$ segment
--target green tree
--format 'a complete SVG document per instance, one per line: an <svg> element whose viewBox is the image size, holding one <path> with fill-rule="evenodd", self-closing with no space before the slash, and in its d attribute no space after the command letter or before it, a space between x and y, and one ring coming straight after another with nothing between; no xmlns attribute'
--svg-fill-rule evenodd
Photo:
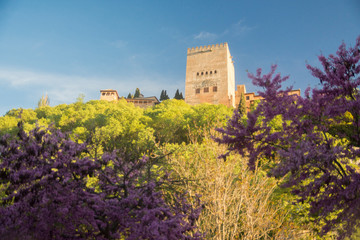
<svg viewBox="0 0 360 240"><path fill-rule="evenodd" d="M133 98L130 92L127 97L127 99L132 99Z"/></svg>
<svg viewBox="0 0 360 240"><path fill-rule="evenodd" d="M81 93L81 95L80 93L76 100L76 103L84 103L85 95Z"/></svg>
<svg viewBox="0 0 360 240"><path fill-rule="evenodd" d="M185 117L188 119L189 129L188 133L191 140L194 141L201 142L204 137L210 134L211 130L218 128L225 127L227 122L229 118L233 113L233 109L224 105L220 104L216 105L214 104L205 103L201 104L195 105L191 107L193 111Z"/></svg>
<svg viewBox="0 0 360 240"><path fill-rule="evenodd" d="M151 117L150 127L154 129L157 140L162 143L166 142L179 143L183 142L188 143L190 138L199 141L202 139L206 132L213 128L225 126L228 118L232 113L232 109L223 105L203 104L192 106L181 100L172 99L164 101L160 104L152 108L146 109L144 115Z"/></svg>
<svg viewBox="0 0 360 240"><path fill-rule="evenodd" d="M180 94L179 89L177 89L175 94L174 99L176 99L180 100L181 98Z"/></svg>
<svg viewBox="0 0 360 240"><path fill-rule="evenodd" d="M205 138L203 143L177 144L165 144L162 149L163 155L167 156L167 164L172 174L171 178L180 183L174 187L181 191L185 191L194 197L199 194L205 206L198 221L199 228L207 234L206 239L224 240L231 239L310 239L311 232L306 224L301 224L292 218L292 205L288 203L284 193L277 199L276 192L279 182L273 178L267 178L266 173L257 168L254 172L247 168L246 159L242 158L239 154L233 153L228 156L226 161L219 160L218 156L225 151L226 147L218 144L209 138Z"/></svg>
<svg viewBox="0 0 360 240"><path fill-rule="evenodd" d="M155 130L154 134L155 134L156 139L162 143L167 142L175 142L179 143L183 142L187 142L188 138L189 125L189 121L188 117L190 117L193 110L190 105L182 101L174 99L162 101L162 102L154 107L145 110L145 115L151 118L150 127Z"/></svg>
<svg viewBox="0 0 360 240"><path fill-rule="evenodd" d="M167 94L166 90L162 90L160 97L160 101L162 101L170 99L168 95Z"/></svg>
<svg viewBox="0 0 360 240"><path fill-rule="evenodd" d="M139 98L141 93L140 94L140 89L138 88L136 88L134 96L134 98Z"/></svg>
<svg viewBox="0 0 360 240"><path fill-rule="evenodd" d="M39 107L49 106L50 102L50 100L47 94L44 96L44 94L38 102L38 107L41 108Z"/></svg>
<svg viewBox="0 0 360 240"><path fill-rule="evenodd" d="M121 99L116 103L95 100L84 103L78 102L71 104L64 104L53 107L46 106L34 110L20 109L15 109L10 111L2 117L0 117L0 133L9 133L16 136L17 130L16 125L20 118L24 123L24 127L27 132L37 126L46 127L50 124L61 130L70 134L72 140L81 143L87 143L90 154L94 157L99 156L105 150L111 151L115 149L122 149L126 154L133 155L135 158L151 152L154 148L154 130L148 126L151 119L143 114L143 109L135 107L131 104L127 103L125 99Z"/></svg>
<svg viewBox="0 0 360 240"><path fill-rule="evenodd" d="M163 100L164 94L164 90L162 90L160 96L159 100L160 99L161 102Z"/></svg>
<svg viewBox="0 0 360 240"><path fill-rule="evenodd" d="M242 94L241 92L240 97L238 108L239 113L241 116L245 115L247 111L246 110L246 102L245 97L243 93Z"/></svg>

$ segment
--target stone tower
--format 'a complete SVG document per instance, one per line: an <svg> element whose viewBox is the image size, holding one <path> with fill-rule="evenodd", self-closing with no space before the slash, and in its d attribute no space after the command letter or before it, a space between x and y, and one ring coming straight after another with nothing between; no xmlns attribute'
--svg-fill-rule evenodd
<svg viewBox="0 0 360 240"><path fill-rule="evenodd" d="M233 62L227 43L219 44L192 48L187 50L187 63L186 70L185 93L185 101L191 105L203 103L222 104L229 106L235 107L235 75Z"/></svg>

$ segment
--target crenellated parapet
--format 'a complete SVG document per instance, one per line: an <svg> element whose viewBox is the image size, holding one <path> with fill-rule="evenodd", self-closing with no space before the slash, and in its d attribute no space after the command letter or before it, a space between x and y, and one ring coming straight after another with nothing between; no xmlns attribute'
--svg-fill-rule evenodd
<svg viewBox="0 0 360 240"><path fill-rule="evenodd" d="M187 50L187 55L191 55L199 53L210 52L217 49L221 49L228 48L228 44L226 42L224 43L216 44L204 46L189 48Z"/></svg>

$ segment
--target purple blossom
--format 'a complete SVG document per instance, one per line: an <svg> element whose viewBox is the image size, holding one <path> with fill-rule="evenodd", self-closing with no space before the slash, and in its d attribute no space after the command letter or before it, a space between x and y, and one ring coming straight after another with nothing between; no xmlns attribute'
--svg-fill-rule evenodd
<svg viewBox="0 0 360 240"><path fill-rule="evenodd" d="M339 240L351 235L357 225L360 214L360 173L357 164L360 155L360 95L359 91L360 79L360 37L358 37L355 46L347 49L344 43L340 45L336 55L324 56L319 57L323 70L307 65L312 75L320 80L321 89L306 89L304 98L300 96L293 96L288 94L291 89L281 90L281 85L288 77L281 78L280 74L275 75L276 65L272 66L269 74L262 75L262 70L258 69L256 75L248 75L255 85L262 87L263 91L259 93L264 99L253 112L248 113L246 122L241 121L240 116L235 112L227 127L219 130L224 135L216 141L220 143L227 144L229 151L236 151L249 158L248 164L251 169L255 168L256 164L267 164L271 169L269 174L278 177L289 176L283 187L292 187L292 192L298 196L301 202L307 201L311 205L309 215L315 218L315 223L325 222L320 236L330 231L337 231ZM276 116L281 116L281 120L277 124L277 129L270 126Z"/></svg>
<svg viewBox="0 0 360 240"><path fill-rule="evenodd" d="M20 122L18 138L12 139L9 135L0 136L0 176L2 188L0 195L0 234L2 239L119 239L123 236L127 239L202 239L202 234L196 231L195 221L199 215L202 208L192 208L185 195L178 196L177 204L173 205L167 203L161 190L161 184L168 181L161 176L157 175L152 178L143 178L149 160L145 157L131 161L117 152L107 153L100 159L91 159L86 156L86 145L73 142L65 135L58 130L51 128L43 130L35 129L28 134L24 132ZM95 189L87 186L88 177L95 177L98 181Z"/></svg>

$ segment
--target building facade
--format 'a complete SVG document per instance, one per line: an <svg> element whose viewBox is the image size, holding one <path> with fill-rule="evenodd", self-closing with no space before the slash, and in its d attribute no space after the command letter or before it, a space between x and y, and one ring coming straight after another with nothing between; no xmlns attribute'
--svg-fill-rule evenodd
<svg viewBox="0 0 360 240"><path fill-rule="evenodd" d="M203 103L222 104L228 106L235 107L235 74L233 61L227 43L192 48L187 50L186 80L185 81L185 101L189 104L193 105Z"/></svg>
<svg viewBox="0 0 360 240"><path fill-rule="evenodd" d="M247 93L245 85L237 85L235 90L235 78L234 63L227 43L190 48L187 51L186 79L185 80L185 100L188 104L193 105L203 103L222 104L231 107L238 107L242 95L244 96L246 103L246 107L247 111L250 111L252 105L257 101L261 101L262 97L253 93ZM293 90L288 94L300 96L300 90Z"/></svg>
<svg viewBox="0 0 360 240"><path fill-rule="evenodd" d="M237 85L235 91L235 78L234 63L227 43L215 44L217 45L202 46L194 48L188 48L187 53L186 75L185 84L185 102L191 105L202 104L200 103L222 104L231 107L238 107L242 95L244 96L246 104L247 111L250 111L252 105L257 101L261 101L263 97L256 95L253 93L247 93L245 85ZM159 103L159 100L155 97L145 97L141 96L140 98L126 99L126 101L130 102L137 106L144 108L153 106ZM100 90L101 95L99 99L109 101L116 101L120 98L116 90L107 89L109 90ZM300 90L293 90L288 94L300 96Z"/></svg>
<svg viewBox="0 0 360 240"><path fill-rule="evenodd" d="M149 97L145 97L143 96L136 98L131 98L131 99L120 97L119 96L117 91L112 89L107 89L105 90L100 90L100 100L111 101L116 101L116 102L121 98L125 99L128 103L132 103L137 107L145 108L154 106L160 103L156 96Z"/></svg>

